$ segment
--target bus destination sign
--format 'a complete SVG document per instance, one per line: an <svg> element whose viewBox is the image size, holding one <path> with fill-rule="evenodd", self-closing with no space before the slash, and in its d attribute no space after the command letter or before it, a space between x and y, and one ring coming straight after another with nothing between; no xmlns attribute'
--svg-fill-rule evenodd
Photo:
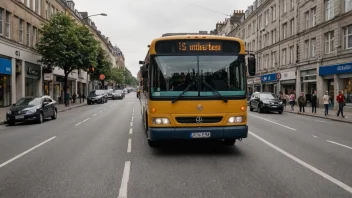
<svg viewBox="0 0 352 198"><path fill-rule="evenodd" d="M221 43L207 42L178 42L178 47L179 51L222 51L222 47Z"/></svg>

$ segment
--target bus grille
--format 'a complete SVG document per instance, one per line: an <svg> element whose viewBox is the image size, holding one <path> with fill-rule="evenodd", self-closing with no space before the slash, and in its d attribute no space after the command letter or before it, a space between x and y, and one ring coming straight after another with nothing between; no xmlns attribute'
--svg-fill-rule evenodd
<svg viewBox="0 0 352 198"><path fill-rule="evenodd" d="M176 121L179 123L187 124L191 124L196 123L196 124L205 123L217 123L222 121L223 117L219 116L213 117L204 117L198 116L200 117L176 117Z"/></svg>

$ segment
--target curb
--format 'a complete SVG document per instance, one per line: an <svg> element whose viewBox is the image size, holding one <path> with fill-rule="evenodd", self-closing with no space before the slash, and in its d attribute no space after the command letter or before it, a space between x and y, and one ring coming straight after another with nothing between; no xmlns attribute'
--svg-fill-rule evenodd
<svg viewBox="0 0 352 198"><path fill-rule="evenodd" d="M352 124L352 121L343 120L330 118L328 117L323 117L307 114L299 114L295 112L285 111L283 112L294 114L306 116L315 117L329 120L341 122L348 123Z"/></svg>
<svg viewBox="0 0 352 198"><path fill-rule="evenodd" d="M72 107L62 110L58 110L58 112L62 112L77 108L86 106L88 104L82 104L84 105L80 105L73 107ZM0 125L4 125L8 123L7 122L6 120L2 120L1 122L0 120Z"/></svg>

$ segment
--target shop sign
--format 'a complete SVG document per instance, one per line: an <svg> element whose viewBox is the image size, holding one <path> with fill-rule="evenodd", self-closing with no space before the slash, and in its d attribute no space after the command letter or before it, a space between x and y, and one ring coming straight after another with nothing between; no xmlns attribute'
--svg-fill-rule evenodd
<svg viewBox="0 0 352 198"><path fill-rule="evenodd" d="M33 69L33 68L28 67L27 70L27 74L30 75L35 76L39 76L40 75L40 71L38 70Z"/></svg>
<svg viewBox="0 0 352 198"><path fill-rule="evenodd" d="M248 85L253 84L253 79L247 79L247 83Z"/></svg>
<svg viewBox="0 0 352 198"><path fill-rule="evenodd" d="M263 83L268 82L276 81L277 79L277 74L275 73L271 73L273 74L269 74L261 76L261 80Z"/></svg>
<svg viewBox="0 0 352 198"><path fill-rule="evenodd" d="M261 82L261 78L260 77L256 77L255 79L254 77L254 84L260 84Z"/></svg>
<svg viewBox="0 0 352 198"><path fill-rule="evenodd" d="M289 71L285 72L281 72L281 79L280 79L281 81L285 80L289 80L296 79L296 72L294 71Z"/></svg>
<svg viewBox="0 0 352 198"><path fill-rule="evenodd" d="M319 69L319 74L320 76L336 74L351 73L352 73L352 62L350 62L348 63L340 64L328 66L321 66Z"/></svg>
<svg viewBox="0 0 352 198"><path fill-rule="evenodd" d="M0 58L0 73L2 74L11 75L12 73L12 64L11 60L3 58Z"/></svg>
<svg viewBox="0 0 352 198"><path fill-rule="evenodd" d="M54 76L50 73L45 73L44 76L44 80L47 81L52 81L53 77Z"/></svg>

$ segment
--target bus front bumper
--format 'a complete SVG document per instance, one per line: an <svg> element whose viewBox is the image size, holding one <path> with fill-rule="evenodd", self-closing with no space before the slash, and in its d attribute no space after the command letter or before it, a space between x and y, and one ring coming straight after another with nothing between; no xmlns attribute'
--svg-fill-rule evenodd
<svg viewBox="0 0 352 198"><path fill-rule="evenodd" d="M248 126L226 126L222 127L207 127L195 128L191 127L185 128L149 128L148 132L148 136L149 140L153 141L172 140L182 140L197 139L192 137L192 133L210 133L210 137L202 138L203 139L231 140L243 138L247 138L248 134Z"/></svg>

